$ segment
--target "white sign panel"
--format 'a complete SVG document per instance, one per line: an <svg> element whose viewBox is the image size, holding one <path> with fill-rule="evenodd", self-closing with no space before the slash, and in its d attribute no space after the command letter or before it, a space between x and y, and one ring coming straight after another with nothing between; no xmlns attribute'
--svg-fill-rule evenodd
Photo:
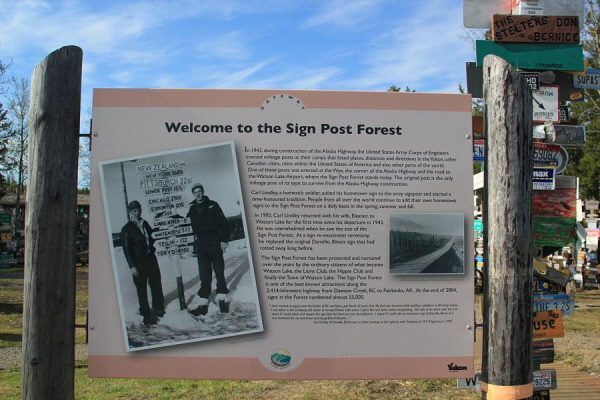
<svg viewBox="0 0 600 400"><path fill-rule="evenodd" d="M600 69L586 69L584 74L573 74L573 86L576 88L596 90L600 90Z"/></svg>
<svg viewBox="0 0 600 400"><path fill-rule="evenodd" d="M518 15L544 15L544 0L530 0L532 1L524 0L512 0L513 6L513 11L512 9L513 14Z"/></svg>
<svg viewBox="0 0 600 400"><path fill-rule="evenodd" d="M481 392L481 388L480 373L476 373L474 377L457 379L457 388L460 389L475 389Z"/></svg>
<svg viewBox="0 0 600 400"><path fill-rule="evenodd" d="M549 121L557 123L560 121L560 113L559 106L560 102L559 97L559 86L541 86L539 90L532 90L533 104L533 111L532 113L534 122L540 122Z"/></svg>
<svg viewBox="0 0 600 400"><path fill-rule="evenodd" d="M495 14L512 14L512 9L516 2L515 0L463 0L463 23L466 28L485 29L491 29L491 17ZM543 0L537 3L542 3L543 11L543 15L562 16L578 16L580 21L584 21L584 4L583 0Z"/></svg>
<svg viewBox="0 0 600 400"><path fill-rule="evenodd" d="M441 94L255 90L99 90L94 91L94 136L91 199L90 263L101 268L90 268L90 315L89 370L91 377L164 377L206 379L363 379L452 378L473 377L473 263L472 156L470 96ZM142 234L147 222L149 235Z"/></svg>

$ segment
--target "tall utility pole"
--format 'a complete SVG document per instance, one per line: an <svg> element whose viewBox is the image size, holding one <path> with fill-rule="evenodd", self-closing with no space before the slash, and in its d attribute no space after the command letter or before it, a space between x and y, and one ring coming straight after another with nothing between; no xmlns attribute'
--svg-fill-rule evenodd
<svg viewBox="0 0 600 400"><path fill-rule="evenodd" d="M527 84L520 78L516 70L504 60L494 55L487 55L484 60L484 97L486 108L486 130L487 136L485 173L487 232L485 247L486 254L487 288L484 298L483 380L488 399L524 399L533 396L532 334L533 296L532 241L533 237L532 210L533 145L532 140L532 96Z"/></svg>
<svg viewBox="0 0 600 400"><path fill-rule="evenodd" d="M75 248L78 151L82 63L82 49L70 45L51 53L35 68L31 82L29 166L25 238L26 243L23 328L22 399L74 399L75 257Z"/></svg>

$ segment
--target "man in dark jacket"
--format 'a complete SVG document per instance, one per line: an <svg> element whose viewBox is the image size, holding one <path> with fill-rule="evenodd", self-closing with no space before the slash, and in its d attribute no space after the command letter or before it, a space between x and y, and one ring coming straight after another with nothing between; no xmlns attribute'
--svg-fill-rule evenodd
<svg viewBox="0 0 600 400"><path fill-rule="evenodd" d="M139 202L134 200L128 204L128 208L130 219L121 230L121 238L126 259L131 270L140 306L139 310L145 324L150 325L158 323L158 317L162 317L165 313L164 306L164 297L162 288L161 275L157 259L155 255L154 239L151 234L153 230L149 223L141 218L141 206ZM150 289L152 298L152 310L149 305L147 290L148 285Z"/></svg>
<svg viewBox="0 0 600 400"><path fill-rule="evenodd" d="M213 270L216 278L216 298L219 303L221 312L229 312L229 300L227 296L229 292L226 281L224 271L225 266L223 254L228 245L230 230L228 222L218 203L209 199L204 193L203 185L197 183L192 186L192 192L195 198L190 204L189 211L187 215L190 219L192 230L195 236L195 246L199 271L200 287L198 294L198 306L190 311L194 315L205 315L208 311L209 297L211 292Z"/></svg>

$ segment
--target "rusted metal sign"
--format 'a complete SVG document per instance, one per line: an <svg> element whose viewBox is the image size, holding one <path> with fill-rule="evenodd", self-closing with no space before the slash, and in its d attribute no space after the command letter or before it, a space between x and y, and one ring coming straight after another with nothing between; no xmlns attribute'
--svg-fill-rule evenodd
<svg viewBox="0 0 600 400"><path fill-rule="evenodd" d="M579 18L576 16L557 16L535 15L499 15L497 14L492 16L492 37L495 42L515 42L538 43L567 44L578 44L580 40Z"/></svg>

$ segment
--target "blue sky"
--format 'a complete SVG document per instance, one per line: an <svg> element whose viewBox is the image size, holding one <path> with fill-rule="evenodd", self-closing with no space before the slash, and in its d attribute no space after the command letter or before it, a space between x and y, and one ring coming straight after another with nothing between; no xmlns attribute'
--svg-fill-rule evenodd
<svg viewBox="0 0 600 400"><path fill-rule="evenodd" d="M392 85L407 86L420 92L457 92L459 83L466 84L465 62L475 60L473 44L463 38L468 34L462 26L462 0L432 0L410 1L388 0L225 0L131 1L91 0L0 0L0 61L12 64L10 75L29 78L36 64L51 52L65 45L78 45L84 51L82 111L92 108L92 88L140 87L145 88L263 88L341 90L386 90Z"/></svg>

